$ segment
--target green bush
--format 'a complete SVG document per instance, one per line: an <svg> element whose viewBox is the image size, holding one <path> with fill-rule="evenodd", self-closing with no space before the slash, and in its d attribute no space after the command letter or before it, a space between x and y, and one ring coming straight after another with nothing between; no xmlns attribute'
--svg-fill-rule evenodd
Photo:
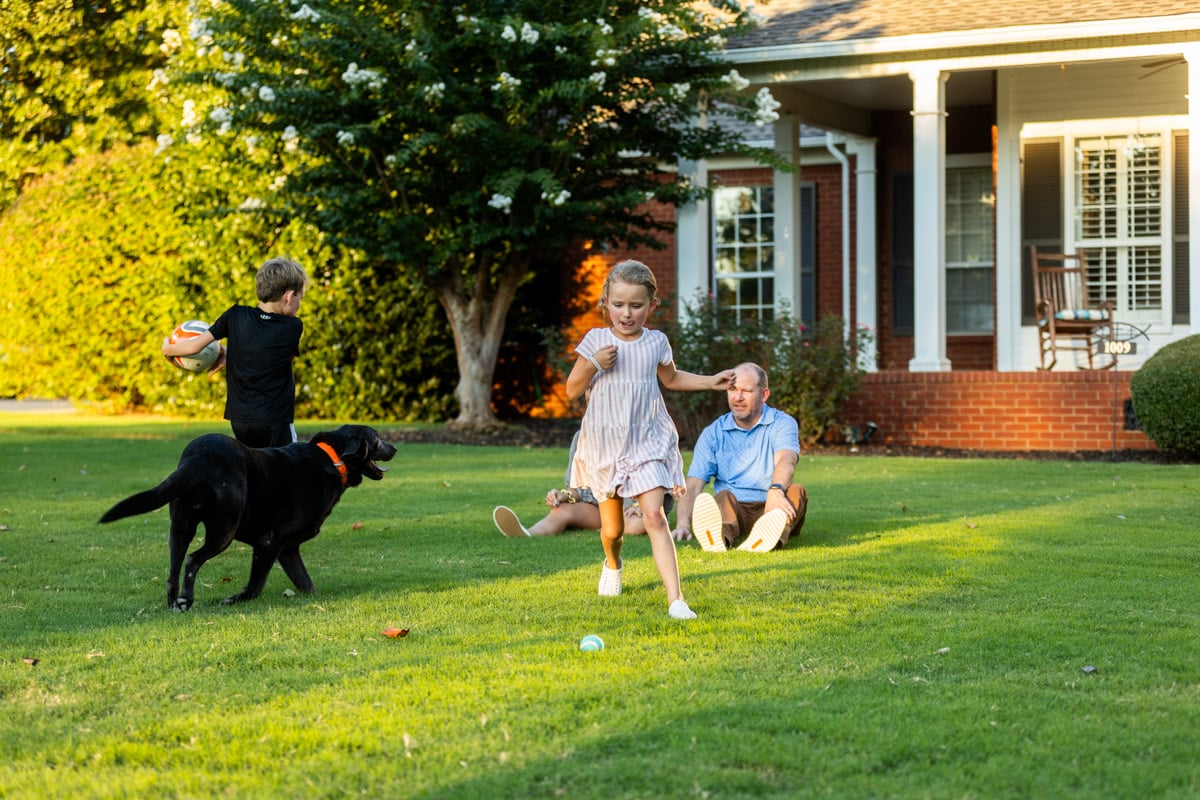
<svg viewBox="0 0 1200 800"><path fill-rule="evenodd" d="M822 318L810 329L795 320L786 309L767 324L751 319L737 320L733 313L716 307L711 297L702 295L686 305L681 319L662 326L672 344L678 368L708 375L752 360L768 370L770 391L769 404L792 415L798 422L801 445L810 445L820 440L829 431L837 428L837 413L858 388L863 371L856 355L865 351L873 336L867 328L857 328L848 342L842 318L834 314ZM692 444L703 428L729 408L724 392L668 393L667 401L684 443Z"/></svg>
<svg viewBox="0 0 1200 800"><path fill-rule="evenodd" d="M0 262L6 265L0 288L0 397L65 398L113 411L131 410L184 415L219 415L225 399L224 374L193 375L170 366L160 353L161 339L181 321L194 318L211 322L232 303L255 304L254 274L267 256L284 253L296 257L309 271L310 285L301 313L306 328L296 369L298 387L297 414L302 417L433 420L450 415L455 364L448 324L432 296L347 252L336 253L312 227L268 216L244 200L254 196L253 183L231 174L206 174L180 159L164 160L150 144L88 156L34 184L0 218Z"/></svg>
<svg viewBox="0 0 1200 800"><path fill-rule="evenodd" d="M1200 457L1200 333L1168 344L1150 357L1132 377L1130 388L1133 407L1142 430L1163 450L1190 458Z"/></svg>

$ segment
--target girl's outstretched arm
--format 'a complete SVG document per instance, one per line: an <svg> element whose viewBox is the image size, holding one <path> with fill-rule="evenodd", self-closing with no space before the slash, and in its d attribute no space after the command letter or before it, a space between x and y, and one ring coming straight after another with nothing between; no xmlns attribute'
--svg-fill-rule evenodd
<svg viewBox="0 0 1200 800"><path fill-rule="evenodd" d="M688 391L721 390L726 389L734 383L735 370L725 370L710 376L696 374L676 369L674 362L666 364L660 364L658 368L658 377L663 386L674 391Z"/></svg>

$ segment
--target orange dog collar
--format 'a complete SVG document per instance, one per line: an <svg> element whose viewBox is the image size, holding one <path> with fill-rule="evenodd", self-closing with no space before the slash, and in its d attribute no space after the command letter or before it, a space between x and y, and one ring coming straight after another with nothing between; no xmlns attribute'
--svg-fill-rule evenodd
<svg viewBox="0 0 1200 800"><path fill-rule="evenodd" d="M344 485L348 482L348 470L345 464L332 446L324 442L318 442L317 447L324 451L333 462L339 473Z"/></svg>

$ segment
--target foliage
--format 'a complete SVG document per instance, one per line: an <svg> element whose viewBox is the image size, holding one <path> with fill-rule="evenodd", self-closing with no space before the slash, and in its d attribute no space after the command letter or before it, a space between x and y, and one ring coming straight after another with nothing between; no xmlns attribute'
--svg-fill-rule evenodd
<svg viewBox="0 0 1200 800"><path fill-rule="evenodd" d="M1160 448L1191 458L1200 456L1200 333L1169 343L1152 355L1132 377L1130 384L1131 399L1140 427Z"/></svg>
<svg viewBox="0 0 1200 800"><path fill-rule="evenodd" d="M254 304L254 275L258 264L277 251L295 254L310 271L311 285L301 314L306 326L297 368L298 408L302 415L400 419L433 419L445 412L451 356L444 325L428 296L390 280L380 291L374 268L348 253L336 254L311 227L247 210L232 215L207 212L246 188L231 171L207 181L180 160L164 162L149 144L81 158L60 172L30 185L17 204L0 218L0 262L10 265L0 286L0 305L6 324L0 327L0 396L66 397L112 408L213 415L224 406L223 376L191 375L169 366L159 352L159 342L179 322L193 317L211 322L232 303Z"/></svg>
<svg viewBox="0 0 1200 800"><path fill-rule="evenodd" d="M311 0L307 4L233 0L202 4L176 57L177 79L163 89L163 99L178 108L177 148L196 146L212 164L239 164L271 179L260 199L264 205L315 224L337 246L356 250L380 267L379 280L432 290L453 328L460 380L456 391L460 422L485 424L494 418L489 401L507 314L519 287L548 265L559 270L565 246L585 238L654 245L654 233L668 226L651 215L645 202L684 203L705 192L673 168L682 160L745 149L732 126L697 124L697 111L764 124L777 116L770 93L743 95L748 83L720 60L725 38L752 25L754 14L731 0L719 0L705 12L687 0L663 0L652 7L627 0L590 4L467 0Z"/></svg>
<svg viewBox="0 0 1200 800"><path fill-rule="evenodd" d="M186 4L180 0L107 0L104 4L74 0L5 0L0 6L0 169L0 209L10 204L28 182L58 169L76 157L98 153L114 145L133 144L156 132L160 125L159 111L145 88L167 61L159 38L168 17L181 13Z"/></svg>
<svg viewBox="0 0 1200 800"><path fill-rule="evenodd" d="M95 520L112 501L160 481L203 425L43 417L19 424L0 415L0 586L0 784L4 798L446 798L711 798L1192 797L1200 781L1199 596L1195 590L1197 510L1195 466L1100 462L809 456L798 473L813 499L803 534L771 555L702 553L694 543L677 546L683 591L700 618L684 624L670 620L647 540L631 536L625 544L625 593L618 599L595 596L600 550L594 532L516 542L491 529L490 509L503 502L531 520L561 474L567 450L402 445L384 480L349 491L304 553L319 594L286 598L287 579L275 569L260 600L230 608L217 602L248 575L250 550L238 543L201 570L197 607L184 616L165 609L166 512L97 527ZM602 653L580 653L576 643L589 632L604 638ZM379 635L391 626L410 629L402 640Z"/></svg>
<svg viewBox="0 0 1200 800"><path fill-rule="evenodd" d="M864 370L857 355L867 351L873 334L864 327L857 328L852 341L847 342L843 320L835 315L823 317L811 331L795 321L786 309L767 324L754 319L739 319L731 312L716 305L711 298L702 295L686 306L679 319L664 326L673 347L678 368L707 375L752 360L768 370L771 396L767 402L797 418L802 445L812 445L837 426L838 412L856 391ZM667 400L683 441L691 443L707 423L729 410L724 393L668 393Z"/></svg>

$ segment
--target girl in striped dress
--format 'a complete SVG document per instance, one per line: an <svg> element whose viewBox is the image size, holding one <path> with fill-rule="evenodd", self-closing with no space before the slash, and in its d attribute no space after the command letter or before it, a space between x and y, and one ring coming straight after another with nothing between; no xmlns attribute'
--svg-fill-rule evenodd
<svg viewBox="0 0 1200 800"><path fill-rule="evenodd" d="M623 498L635 496L641 506L656 568L666 590L671 618L693 620L696 616L682 597L674 542L661 508L667 491L678 497L684 492L683 466L675 426L666 410L658 383L674 391L723 390L733 383L733 369L707 377L676 369L669 340L662 332L644 327L651 312L658 306L655 277L648 267L638 261L624 261L610 270L599 304L611 327L591 329L576 347L577 360L567 380L566 391L571 400L580 397L590 387L591 395L583 420L571 473L579 485L589 487L599 502L602 541L605 557L598 589L601 596L615 596L621 593L623 521Z"/></svg>

